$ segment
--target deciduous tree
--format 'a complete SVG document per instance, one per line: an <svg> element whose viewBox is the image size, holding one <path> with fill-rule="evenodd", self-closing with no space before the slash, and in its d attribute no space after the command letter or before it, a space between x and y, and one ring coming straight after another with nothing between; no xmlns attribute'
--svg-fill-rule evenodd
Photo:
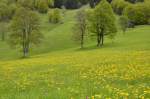
<svg viewBox="0 0 150 99"><path fill-rule="evenodd" d="M95 8L90 14L88 19L90 24L89 29L93 36L94 34L97 38L97 46L100 46L104 44L104 37L107 35L112 37L110 38L114 37L117 31L117 28L115 22L116 24L116 20L112 9L110 5L106 0L102 0Z"/></svg>
<svg viewBox="0 0 150 99"><path fill-rule="evenodd" d="M87 21L86 14L85 10L81 10L77 12L76 19L76 23L73 28L73 36L74 40L80 43L82 49L84 46L84 40L87 28Z"/></svg>
<svg viewBox="0 0 150 99"><path fill-rule="evenodd" d="M150 2L145 2L143 3L139 3L132 5L128 6L125 10L124 13L128 18L130 21L131 22L136 25L141 25L148 24L148 20L150 19Z"/></svg>
<svg viewBox="0 0 150 99"><path fill-rule="evenodd" d="M27 57L31 46L34 45L36 45L40 43L42 36L42 35L39 30L40 27L39 20L37 13L25 8L21 7L22 8L18 8L14 17L13 18L11 25L12 33L10 35L9 41L12 46L15 46L22 47L23 55L23 57Z"/></svg>
<svg viewBox="0 0 150 99"><path fill-rule="evenodd" d="M61 15L60 9L56 8L57 9L50 10L48 14L49 20L49 22L54 23L59 23L60 22L62 18L62 13Z"/></svg>
<svg viewBox="0 0 150 99"><path fill-rule="evenodd" d="M0 21L7 21L11 19L13 15L15 8L13 5L6 5L8 4L4 2L0 2Z"/></svg>

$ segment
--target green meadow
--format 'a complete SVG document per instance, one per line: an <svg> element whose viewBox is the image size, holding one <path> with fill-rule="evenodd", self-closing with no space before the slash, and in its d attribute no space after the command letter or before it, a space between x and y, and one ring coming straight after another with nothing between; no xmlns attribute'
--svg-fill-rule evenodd
<svg viewBox="0 0 150 99"><path fill-rule="evenodd" d="M150 26L146 25L141 26L137 26L133 28L128 29L125 34L120 30L117 33L117 35L113 41L107 38L104 40L106 41L103 47L96 48L96 42L92 39L86 38L86 43L84 49L80 49L80 47L71 39L72 35L72 27L75 21L75 14L77 10L67 10L64 18L62 24L52 24L48 22L48 18L46 14L40 14L41 24L41 30L44 35L44 38L39 46L33 46L29 57L25 59L21 58L22 54L20 49L14 49L9 47L7 43L0 41L0 99L149 99L150 97L150 32Z"/></svg>

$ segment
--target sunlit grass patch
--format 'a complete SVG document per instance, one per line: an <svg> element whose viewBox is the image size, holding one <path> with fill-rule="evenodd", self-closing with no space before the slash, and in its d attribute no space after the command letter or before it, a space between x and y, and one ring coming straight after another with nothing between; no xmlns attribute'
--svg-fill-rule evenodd
<svg viewBox="0 0 150 99"><path fill-rule="evenodd" d="M69 53L64 53L61 55L54 55L52 56L46 55L42 57L28 58L30 59L12 61L0 62L1 67L0 75L1 77L0 82L0 86L1 92L0 90L1 97L6 97L4 98L9 99L8 95L16 98L15 99L23 98L27 97L36 99L36 97L46 98L61 99L71 98L74 99L86 99L86 97L92 98L92 96L98 99L104 99L108 98L115 99L120 99L124 98L128 99L134 99L138 98L149 97L149 92L150 90L149 85L150 77L149 79L150 71L149 65L150 55L149 51L140 51L118 52L106 52L108 51L103 52L96 50L94 51L79 52Z"/></svg>

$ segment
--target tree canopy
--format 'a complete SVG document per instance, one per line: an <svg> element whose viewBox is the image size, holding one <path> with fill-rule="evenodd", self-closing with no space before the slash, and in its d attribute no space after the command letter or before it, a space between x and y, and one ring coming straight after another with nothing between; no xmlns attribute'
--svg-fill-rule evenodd
<svg viewBox="0 0 150 99"><path fill-rule="evenodd" d="M42 36L42 35L39 29L40 27L39 19L38 15L34 12L28 9L21 7L22 8L18 8L14 17L13 18L11 25L12 33L10 35L9 41L12 46L22 47L23 55L24 57L28 56L29 50L32 45L36 45L40 43Z"/></svg>
<svg viewBox="0 0 150 99"><path fill-rule="evenodd" d="M104 41L104 36L107 35L113 37L114 37L117 30L116 23L115 25L116 20L112 9L109 3L107 2L105 1L107 0L102 0L95 8L92 12L90 16L89 15L90 29L91 33L97 37L97 46L103 45Z"/></svg>

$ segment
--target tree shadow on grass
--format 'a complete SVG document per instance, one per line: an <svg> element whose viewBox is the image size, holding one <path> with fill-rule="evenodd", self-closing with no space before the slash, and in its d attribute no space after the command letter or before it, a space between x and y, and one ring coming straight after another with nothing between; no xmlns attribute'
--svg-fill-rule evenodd
<svg viewBox="0 0 150 99"><path fill-rule="evenodd" d="M91 50L100 49L100 47L95 46L91 45L93 46L89 46L82 48L76 48L75 51L87 51Z"/></svg>
<svg viewBox="0 0 150 99"><path fill-rule="evenodd" d="M85 46L84 48L78 48L74 50L76 51L84 51L97 50L106 50L104 49L108 50L117 48L119 46L115 43L107 43L102 46L97 47L96 45Z"/></svg>

